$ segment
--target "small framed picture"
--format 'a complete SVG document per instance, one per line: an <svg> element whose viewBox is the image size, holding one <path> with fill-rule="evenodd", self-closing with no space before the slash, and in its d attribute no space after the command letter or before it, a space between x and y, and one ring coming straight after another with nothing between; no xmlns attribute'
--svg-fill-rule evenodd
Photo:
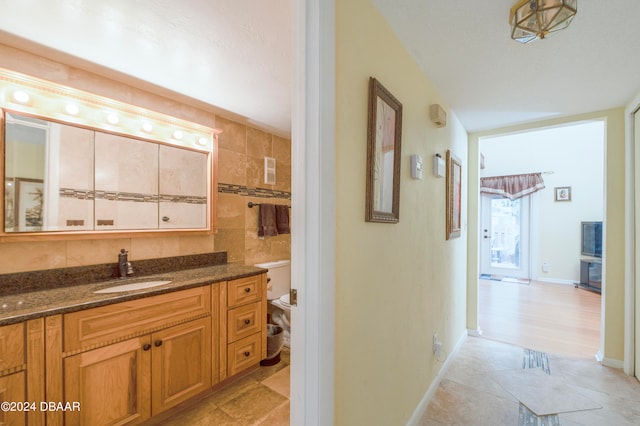
<svg viewBox="0 0 640 426"><path fill-rule="evenodd" d="M565 187L555 187L555 201L571 201L571 187L567 186Z"/></svg>

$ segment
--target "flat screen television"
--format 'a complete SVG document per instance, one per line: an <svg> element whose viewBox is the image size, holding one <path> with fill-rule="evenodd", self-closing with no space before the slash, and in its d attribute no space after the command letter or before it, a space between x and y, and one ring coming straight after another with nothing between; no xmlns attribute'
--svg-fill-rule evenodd
<svg viewBox="0 0 640 426"><path fill-rule="evenodd" d="M581 255L602 258L602 222L597 221L595 222L581 222Z"/></svg>

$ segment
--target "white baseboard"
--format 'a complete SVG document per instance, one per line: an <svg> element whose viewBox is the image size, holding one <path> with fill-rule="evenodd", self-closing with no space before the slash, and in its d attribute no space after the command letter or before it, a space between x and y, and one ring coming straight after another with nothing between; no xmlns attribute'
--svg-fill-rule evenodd
<svg viewBox="0 0 640 426"><path fill-rule="evenodd" d="M596 354L595 355L595 359L603 365L607 367L618 369L623 369L624 367L624 361L610 358L604 357L602 352L601 350Z"/></svg>
<svg viewBox="0 0 640 426"><path fill-rule="evenodd" d="M570 285L574 286L579 285L579 282L577 282L570 280L555 278L546 278L536 277L531 280L555 284Z"/></svg>
<svg viewBox="0 0 640 426"><path fill-rule="evenodd" d="M605 357L602 360L602 365L603 365L607 367L618 369L623 369L625 363L621 360L613 359Z"/></svg>
<svg viewBox="0 0 640 426"><path fill-rule="evenodd" d="M475 337L481 337L483 333L481 329L479 328L477 329L468 329L467 332L468 336Z"/></svg>
<svg viewBox="0 0 640 426"><path fill-rule="evenodd" d="M430 401L447 371L452 361L467 338L467 332L465 331L460 337L451 352L447 357L442 367L434 379L421 400L407 424L407 426L417 426L419 423Z"/></svg>

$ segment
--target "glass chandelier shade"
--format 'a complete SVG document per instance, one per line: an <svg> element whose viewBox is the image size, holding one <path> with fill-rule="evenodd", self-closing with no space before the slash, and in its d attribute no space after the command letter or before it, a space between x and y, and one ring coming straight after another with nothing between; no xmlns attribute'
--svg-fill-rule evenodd
<svg viewBox="0 0 640 426"><path fill-rule="evenodd" d="M545 38L560 30L567 28L577 12L577 0L521 0L511 8L510 19L511 29L512 27L511 38L521 43L528 43L536 40Z"/></svg>

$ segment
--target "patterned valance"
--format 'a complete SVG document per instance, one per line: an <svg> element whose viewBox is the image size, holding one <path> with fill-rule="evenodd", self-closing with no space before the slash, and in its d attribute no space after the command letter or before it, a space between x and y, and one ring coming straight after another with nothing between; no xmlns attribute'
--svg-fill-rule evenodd
<svg viewBox="0 0 640 426"><path fill-rule="evenodd" d="M487 177L480 179L480 192L482 193L499 195L509 199L514 200L533 193L545 188L544 182L540 173L533 173L529 174L514 175Z"/></svg>

